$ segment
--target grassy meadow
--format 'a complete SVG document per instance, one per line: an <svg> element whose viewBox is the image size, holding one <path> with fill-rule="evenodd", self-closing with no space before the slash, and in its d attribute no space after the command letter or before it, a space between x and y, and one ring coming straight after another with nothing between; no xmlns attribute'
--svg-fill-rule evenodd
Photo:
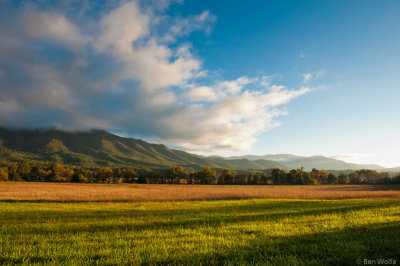
<svg viewBox="0 0 400 266"><path fill-rule="evenodd" d="M0 182L0 200L19 201L92 202L126 202L159 201L202 200L233 199L260 198L305 199L335 199L358 198L384 198L391 197L400 198L400 185L323 185L319 186L303 185L277 185L269 186L263 185L259 186L255 185L162 185L124 184L90 184L68 183L24 182Z"/></svg>
<svg viewBox="0 0 400 266"><path fill-rule="evenodd" d="M250 194L235 194L239 201L226 192L225 199L214 194L205 200L196 200L204 186L192 186L190 192L197 189L199 193L191 196L189 192L181 192L185 197L177 197L177 192L167 195L166 190L188 190L191 186L145 186L137 187L125 185L85 185L73 184L72 188L78 200L67 197L62 193L64 184L46 184L40 189L40 183L0 183L0 264L42 264L61 265L86 264L115 265L138 264L234 265L254 264L291 265L357 265L357 259L396 259L400 264L400 199L397 187L391 188L375 186L329 186L332 193L342 192L336 199L330 194L320 192L325 186L310 186L307 192L303 186L274 187L283 194L275 195L269 190L260 196L262 188L252 187L227 186L222 189L257 191L252 199ZM139 197L127 199L125 194L120 191L120 202L117 197L107 198L107 190L129 189L154 191L154 198L147 194L147 200ZM99 191L97 196L87 193L92 187ZM165 196L161 198L157 189L161 189ZM18 190L25 186L25 194ZM357 199L355 192L361 193ZM274 190L273 185L267 189Z"/></svg>

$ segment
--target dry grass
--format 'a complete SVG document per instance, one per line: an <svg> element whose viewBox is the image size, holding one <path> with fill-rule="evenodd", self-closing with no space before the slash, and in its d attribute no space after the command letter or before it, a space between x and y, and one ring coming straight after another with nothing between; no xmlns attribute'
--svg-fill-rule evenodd
<svg viewBox="0 0 400 266"><path fill-rule="evenodd" d="M148 185L126 184L89 184L55 183L17 182L0 182L0 200L55 201L69 202L92 201L107 201L111 202L124 201L138 202L143 201L193 200L231 199L254 198L275 198L298 199L333 199L356 198L367 198L400 197L400 185L336 185L314 186L237 186L193 185Z"/></svg>

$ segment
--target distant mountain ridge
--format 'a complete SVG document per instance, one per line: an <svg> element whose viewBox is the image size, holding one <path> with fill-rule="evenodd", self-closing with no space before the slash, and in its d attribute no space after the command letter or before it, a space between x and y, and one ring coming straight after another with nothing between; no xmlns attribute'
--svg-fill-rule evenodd
<svg viewBox="0 0 400 266"><path fill-rule="evenodd" d="M380 170L384 170L388 169L382 166L374 164L359 164L349 163L339 160L323 156L312 156L308 157L289 154L275 154L271 155L267 155L261 156L251 155L237 156L225 157L228 159L240 159L256 160L260 159L269 160L273 160L282 164L292 169L295 168L305 167L303 168L308 171L314 168L318 169L335 170L356 170L363 169ZM395 168L388 168L390 170Z"/></svg>
<svg viewBox="0 0 400 266"><path fill-rule="evenodd" d="M197 169L207 166L215 168L246 169L263 169L280 168L285 170L303 167L306 171L313 168L329 170L349 170L368 169L384 171L400 171L400 167L392 168L387 168L377 165L366 165L354 164L322 156L313 156L307 157L288 154L273 154L261 156L255 155L249 155L225 157L217 156L202 156L170 148L161 144L154 144L138 139L120 137L103 130L94 130L86 132L69 132L57 130L15 130L0 128L0 160L52 163L56 162L91 168L102 166L117 167L148 167L152 168L176 166L191 167Z"/></svg>
<svg viewBox="0 0 400 266"><path fill-rule="evenodd" d="M153 144L137 139L120 137L102 130L94 130L87 132L69 132L57 130L13 130L0 128L0 159L15 161L21 161L51 163L57 162L67 164L86 167L97 167L101 166L120 167L134 167L138 166L151 167L159 167L180 166L198 168L208 166L216 168L247 169L287 168L278 162L266 160L231 159L207 157L169 148L161 144Z"/></svg>

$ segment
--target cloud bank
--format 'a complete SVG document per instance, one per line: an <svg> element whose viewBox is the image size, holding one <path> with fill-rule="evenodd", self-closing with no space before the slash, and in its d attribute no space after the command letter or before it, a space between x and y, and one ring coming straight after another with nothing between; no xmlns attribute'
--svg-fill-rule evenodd
<svg viewBox="0 0 400 266"><path fill-rule="evenodd" d="M306 84L298 89L289 89L281 85L273 84L273 79L267 76L253 77L243 76L233 80L214 79L202 65L201 60L193 55L191 44L181 40L193 31L203 30L208 34L216 18L207 10L199 14L185 18L172 18L161 12L166 8L152 8L135 1L128 2L122 1L93 16L73 16L68 8L44 8L28 2L16 7L6 3L1 5L0 13L0 125L11 127L56 127L69 130L81 130L99 128L159 141L193 151L222 152L237 150L247 150L255 143L257 135L279 125L275 118L286 113L282 106L293 99L310 91L310 87ZM95 10L87 7L86 12ZM310 79L305 76L305 83Z"/></svg>

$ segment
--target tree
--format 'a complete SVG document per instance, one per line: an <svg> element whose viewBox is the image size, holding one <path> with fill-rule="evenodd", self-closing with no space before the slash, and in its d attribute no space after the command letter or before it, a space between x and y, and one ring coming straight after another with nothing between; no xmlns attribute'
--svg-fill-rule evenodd
<svg viewBox="0 0 400 266"><path fill-rule="evenodd" d="M232 171L229 169L227 168L223 170L218 179L218 184L222 185L227 184L231 184L232 182Z"/></svg>
<svg viewBox="0 0 400 266"><path fill-rule="evenodd" d="M287 175L287 184L301 184L302 182L302 180L301 175L303 170L301 169L292 169Z"/></svg>
<svg viewBox="0 0 400 266"><path fill-rule="evenodd" d="M260 175L260 179L261 183L259 184L268 185L269 183L269 179L268 175L264 174L262 174Z"/></svg>
<svg viewBox="0 0 400 266"><path fill-rule="evenodd" d="M320 184L320 180L319 175L320 177L319 171L315 168L313 168L310 173L310 179L312 180L316 180L318 184L319 182Z"/></svg>
<svg viewBox="0 0 400 266"><path fill-rule="evenodd" d="M212 168L208 167L203 168L203 169L196 173L196 179L198 179L198 183L205 184L212 184L214 181L216 176L216 172Z"/></svg>
<svg viewBox="0 0 400 266"><path fill-rule="evenodd" d="M8 175L8 169L5 167L1 167L0 170L0 181L7 181L9 176Z"/></svg>
<svg viewBox="0 0 400 266"><path fill-rule="evenodd" d="M340 173L338 177L338 183L340 184L344 184L348 183L348 176L345 174L344 173Z"/></svg>
<svg viewBox="0 0 400 266"><path fill-rule="evenodd" d="M357 184L361 183L361 180L358 172L356 171L349 174L350 183L353 184Z"/></svg>
<svg viewBox="0 0 400 266"><path fill-rule="evenodd" d="M327 179L327 183L330 184L337 184L339 180L337 176L331 173L329 173Z"/></svg>
<svg viewBox="0 0 400 266"><path fill-rule="evenodd" d="M95 177L97 182L103 182L112 177L113 172L112 171L109 167L101 167L103 168L98 168L96 172L96 176Z"/></svg>
<svg viewBox="0 0 400 266"><path fill-rule="evenodd" d="M8 170L9 179L11 179L13 181L21 181L22 179L19 173L18 172L18 163L14 162L9 165Z"/></svg>
<svg viewBox="0 0 400 266"><path fill-rule="evenodd" d="M138 178L138 176L137 172L133 169L129 168L130 169L124 169L122 170L122 174L121 174L125 181L126 182L131 183L135 182L136 178Z"/></svg>
<svg viewBox="0 0 400 266"><path fill-rule="evenodd" d="M167 176L168 183L180 183L178 182L182 179L187 179L188 175L184 168L180 166L176 167L167 169L166 174L166 178Z"/></svg>
<svg viewBox="0 0 400 266"><path fill-rule="evenodd" d="M400 172L397 176L392 179L392 183L396 184L400 184Z"/></svg>
<svg viewBox="0 0 400 266"><path fill-rule="evenodd" d="M244 173L243 175L242 173L238 175L238 184L241 185L245 185L246 183L246 176L245 178Z"/></svg>
<svg viewBox="0 0 400 266"><path fill-rule="evenodd" d="M378 183L378 180L380 176L378 172L374 170L364 169L360 170L359 169L358 173L361 180L361 182L370 184L374 184Z"/></svg>
<svg viewBox="0 0 400 266"><path fill-rule="evenodd" d="M325 170L319 170L319 177L318 179L319 183L324 184L326 184L328 181L328 177L329 173Z"/></svg>
<svg viewBox="0 0 400 266"><path fill-rule="evenodd" d="M379 174L378 182L382 184L390 184L391 182L392 181L388 172L384 172Z"/></svg>
<svg viewBox="0 0 400 266"><path fill-rule="evenodd" d="M49 169L50 170L50 174L48 177L49 180L47 181L50 181L55 182L53 181L60 182L70 182L74 173L74 171L58 163L54 164L52 164Z"/></svg>
<svg viewBox="0 0 400 266"><path fill-rule="evenodd" d="M43 166L39 165L38 166L34 166L31 171L30 178L27 180L34 181L49 181L49 175L50 173L47 169L43 169Z"/></svg>
<svg viewBox="0 0 400 266"><path fill-rule="evenodd" d="M286 184L287 182L286 176L287 176L285 171L283 169L275 168L274 168L271 173L271 177L272 179L274 184Z"/></svg>
<svg viewBox="0 0 400 266"><path fill-rule="evenodd" d="M143 175L139 175L138 180L137 178L137 183L140 184L147 184L148 183L146 179Z"/></svg>
<svg viewBox="0 0 400 266"><path fill-rule="evenodd" d="M25 180L28 180L30 175L31 169L28 163L21 163L23 162L19 163L18 164L17 172L19 176Z"/></svg>
<svg viewBox="0 0 400 266"><path fill-rule="evenodd" d="M310 173L308 172L302 172L301 176L302 184L307 185L314 185L318 184L318 181L317 180L312 178Z"/></svg>

